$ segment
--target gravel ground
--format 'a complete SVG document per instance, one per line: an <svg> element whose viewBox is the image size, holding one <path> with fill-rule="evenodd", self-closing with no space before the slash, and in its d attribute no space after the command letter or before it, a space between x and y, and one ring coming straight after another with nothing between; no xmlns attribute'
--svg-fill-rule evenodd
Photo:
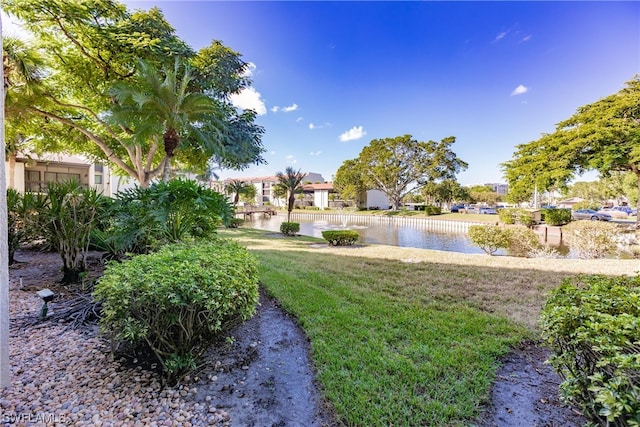
<svg viewBox="0 0 640 427"><path fill-rule="evenodd" d="M111 360L109 346L94 333L66 329L65 325L45 323L36 327L24 328L12 328L10 339L10 359L17 362L12 364L13 385L11 389L2 391L0 395L0 423L8 425L63 425L92 426L111 425L115 426L230 425L230 415L224 411L217 409L211 397L203 403L192 400L198 390L186 383L173 388L162 387L157 374L137 368L129 368ZM31 291L20 291L15 285L10 287L10 317L14 318L30 313L37 317L42 301Z"/></svg>
<svg viewBox="0 0 640 427"><path fill-rule="evenodd" d="M313 368L308 357L308 342L296 323L263 294L256 316L232 331L235 343L210 348L199 370L174 387L162 386L160 375L152 369L145 369L125 358L112 361L109 342L100 337L96 326L73 330L68 325L49 321L26 327L21 326L21 319L37 317L43 302L34 292L45 287L51 288L63 299L70 295L55 281L61 279L59 255L23 251L16 256L24 262L11 267L9 292L11 328L10 335L10 356L12 367L12 388L0 391L0 426L265 426L330 426L329 410L317 392ZM57 309L55 300L49 306L49 314Z"/></svg>

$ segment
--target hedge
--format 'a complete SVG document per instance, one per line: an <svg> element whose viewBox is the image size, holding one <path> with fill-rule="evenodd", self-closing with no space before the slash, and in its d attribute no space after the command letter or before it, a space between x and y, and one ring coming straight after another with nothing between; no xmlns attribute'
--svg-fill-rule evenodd
<svg viewBox="0 0 640 427"><path fill-rule="evenodd" d="M328 241L330 245L337 246L345 246L352 245L359 240L359 235L356 231L352 230L326 230L322 232L323 238Z"/></svg>
<svg viewBox="0 0 640 427"><path fill-rule="evenodd" d="M95 287L94 296L103 306L100 327L112 338L112 344L125 342L137 347L147 345L160 361L169 381L174 381L195 367L197 360L213 341L218 338L226 327L240 320L245 320L253 315L258 299L258 284L257 261L246 249L233 242L221 239L196 245L178 244L169 245L152 254L136 256L121 263L111 262Z"/></svg>

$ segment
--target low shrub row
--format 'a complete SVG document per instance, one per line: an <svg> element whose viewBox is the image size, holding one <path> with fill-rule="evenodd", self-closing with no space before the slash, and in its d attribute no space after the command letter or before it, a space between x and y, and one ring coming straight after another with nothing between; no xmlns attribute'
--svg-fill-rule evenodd
<svg viewBox="0 0 640 427"><path fill-rule="evenodd" d="M328 241L330 245L337 246L345 246L352 245L359 240L359 235L356 231L352 230L326 230L322 232L323 238Z"/></svg>
<svg viewBox="0 0 640 427"><path fill-rule="evenodd" d="M300 230L300 225L299 223L291 222L283 222L280 226L280 232L285 235L288 236L292 236L299 232Z"/></svg>

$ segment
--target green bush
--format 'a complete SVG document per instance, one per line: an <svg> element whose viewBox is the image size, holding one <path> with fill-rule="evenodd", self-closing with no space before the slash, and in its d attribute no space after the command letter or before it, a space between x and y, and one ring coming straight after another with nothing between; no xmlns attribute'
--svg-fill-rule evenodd
<svg viewBox="0 0 640 427"><path fill-rule="evenodd" d="M482 249L487 254L491 255L501 248L508 248L510 241L510 231L504 227L492 225L471 225L468 230L468 234L471 241Z"/></svg>
<svg viewBox="0 0 640 427"><path fill-rule="evenodd" d="M227 223L226 226L228 228L237 228L241 226L245 223L245 220L241 218L230 218Z"/></svg>
<svg viewBox="0 0 640 427"><path fill-rule="evenodd" d="M542 246L539 238L533 230L523 225L514 225L507 228L509 239L507 247L509 255L520 257L530 257L534 253L539 250Z"/></svg>
<svg viewBox="0 0 640 427"><path fill-rule="evenodd" d="M300 228L300 224L299 223L291 222L285 222L281 223L280 228L281 233L288 236L292 236L299 232Z"/></svg>
<svg viewBox="0 0 640 427"><path fill-rule="evenodd" d="M640 277L618 277L584 276L575 284L567 278L560 287L553 291L542 312L543 336L553 352L550 362L564 379L560 387L563 399L577 405L596 423L603 426L638 426L640 422L640 327Z"/></svg>
<svg viewBox="0 0 640 427"><path fill-rule="evenodd" d="M498 215L501 222L505 224L515 224L515 213L516 209L512 208L504 208L498 210Z"/></svg>
<svg viewBox="0 0 640 427"><path fill-rule="evenodd" d="M345 246L352 245L359 240L359 235L356 231L352 230L326 230L322 232L323 238L328 241L330 245L337 246Z"/></svg>
<svg viewBox="0 0 640 427"><path fill-rule="evenodd" d="M616 249L615 239L618 232L617 226L615 224L599 221L574 221L562 227L564 236L571 251L579 258L586 259L601 258L608 254L613 253Z"/></svg>
<svg viewBox="0 0 640 427"><path fill-rule="evenodd" d="M428 205L424 207L425 213L428 215L440 215L442 212L440 207L431 205Z"/></svg>
<svg viewBox="0 0 640 427"><path fill-rule="evenodd" d="M220 238L210 242L195 245L175 244L166 246L157 252L147 255L139 255L120 263L110 262L95 288L94 297L103 305L100 323L102 330L110 336L114 342L126 342L136 346L147 345L158 358L170 382L174 381L196 366L196 361L225 328L239 320L244 320L253 315L258 299L258 277L256 260L247 250L232 242Z"/></svg>
<svg viewBox="0 0 640 427"><path fill-rule="evenodd" d="M554 226L567 224L567 223L571 222L571 209L565 209L549 208L542 210L544 221L547 225L554 225Z"/></svg>

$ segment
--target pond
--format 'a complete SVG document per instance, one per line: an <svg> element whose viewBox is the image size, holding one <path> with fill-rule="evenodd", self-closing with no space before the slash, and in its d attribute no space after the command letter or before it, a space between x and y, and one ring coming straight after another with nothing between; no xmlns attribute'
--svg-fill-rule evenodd
<svg viewBox="0 0 640 427"><path fill-rule="evenodd" d="M358 232L360 236L360 241L364 243L438 250L465 253L484 253L481 249L473 245L465 232L449 232L431 229L424 226L403 224L379 224L370 222L363 224L352 216L339 220L331 221L306 218L299 216L291 220L300 223L300 234L313 237L322 238L322 230L351 229ZM286 220L286 215L280 214L270 218L256 218L252 221L247 221L246 225L258 229L279 232L281 223Z"/></svg>

